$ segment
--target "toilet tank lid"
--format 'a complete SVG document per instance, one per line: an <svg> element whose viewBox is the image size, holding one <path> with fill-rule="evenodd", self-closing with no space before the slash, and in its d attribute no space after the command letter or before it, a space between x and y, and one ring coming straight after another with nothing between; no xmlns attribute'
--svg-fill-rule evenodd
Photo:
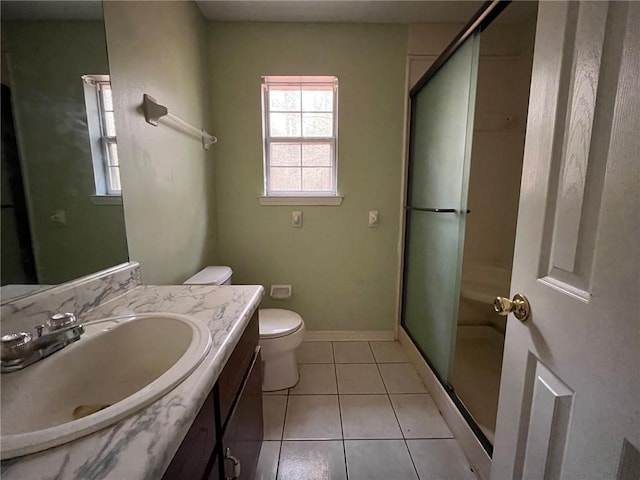
<svg viewBox="0 0 640 480"><path fill-rule="evenodd" d="M268 309L259 309L259 333L261 338L274 338L283 336L296 331L302 326L303 322L299 314L290 310L282 309Z"/></svg>
<svg viewBox="0 0 640 480"><path fill-rule="evenodd" d="M233 272L231 268L227 266L209 266L199 272L185 281L184 284L201 285L221 285L230 278Z"/></svg>

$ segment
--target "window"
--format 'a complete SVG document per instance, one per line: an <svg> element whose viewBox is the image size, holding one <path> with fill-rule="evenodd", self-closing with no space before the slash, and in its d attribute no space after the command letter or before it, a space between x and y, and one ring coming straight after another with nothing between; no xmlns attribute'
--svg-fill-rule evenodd
<svg viewBox="0 0 640 480"><path fill-rule="evenodd" d="M113 103L109 75L86 75L82 77L84 84L85 101L93 162L96 191L97 196L121 196L121 188Z"/></svg>
<svg viewBox="0 0 640 480"><path fill-rule="evenodd" d="M264 196L337 196L337 98L338 78L331 76L304 76L300 77L286 76L267 76L262 79L264 155Z"/></svg>

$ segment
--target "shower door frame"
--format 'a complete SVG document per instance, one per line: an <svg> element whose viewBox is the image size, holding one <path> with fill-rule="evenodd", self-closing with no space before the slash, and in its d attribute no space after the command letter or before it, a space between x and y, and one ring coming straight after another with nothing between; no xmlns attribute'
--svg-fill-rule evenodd
<svg viewBox="0 0 640 480"><path fill-rule="evenodd" d="M415 96L435 75L440 69L469 37L477 31L482 32L500 15L511 2L511 0L490 0L485 2L458 34L454 38L409 92L410 100L409 126L415 125ZM410 332L405 328L404 331L420 354L461 414L488 455L491 457L493 453L493 446L468 410L455 393L452 385L438 373L431 361ZM408 187L411 167L413 131L409 127L407 139L409 147L407 157L407 169L405 173L403 192L404 201L402 219L402 236L401 271L399 295L399 326L403 326L403 308L405 296L404 282L405 276L405 257L408 239L406 226L407 220L406 206L410 192Z"/></svg>

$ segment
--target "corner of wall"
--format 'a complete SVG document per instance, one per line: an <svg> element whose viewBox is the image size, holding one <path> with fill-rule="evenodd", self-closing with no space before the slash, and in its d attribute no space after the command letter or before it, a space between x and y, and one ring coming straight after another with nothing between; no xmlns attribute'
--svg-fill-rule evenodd
<svg viewBox="0 0 640 480"><path fill-rule="evenodd" d="M217 241L213 155L202 148L200 139L178 128L168 119L161 120L157 127L146 124L140 110L142 94L147 93L153 96L171 112L198 127L210 129L206 28L202 14L193 2L105 2L104 7L106 33L116 112L116 122L119 133L118 142L122 176L124 209L130 259L140 263L145 283L160 284L178 284L213 259Z"/></svg>

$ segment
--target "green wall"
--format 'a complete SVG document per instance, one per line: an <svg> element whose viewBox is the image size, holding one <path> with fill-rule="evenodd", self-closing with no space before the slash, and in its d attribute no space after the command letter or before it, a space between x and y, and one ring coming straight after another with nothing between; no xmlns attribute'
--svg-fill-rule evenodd
<svg viewBox="0 0 640 480"><path fill-rule="evenodd" d="M238 23L208 23L208 36L212 127L219 140L214 149L218 216L219 262L233 267L235 284L293 284L293 297L286 301L264 300L263 306L290 308L301 314L309 330L393 330L396 316L404 106L404 89L407 27L397 25ZM341 206L292 207L259 205L257 197L263 192L260 80L262 75L337 75L339 83L338 192L346 197ZM291 228L291 210L303 210L303 228ZM368 228L368 210L380 210L380 227Z"/></svg>
<svg viewBox="0 0 640 480"><path fill-rule="evenodd" d="M102 21L2 21L2 50L8 55L15 117L39 283L52 284L63 282L128 260L122 205L94 205L90 198L95 192L82 80L83 74L109 74L104 29ZM66 211L67 225L60 225L51 221L51 216L58 210Z"/></svg>
<svg viewBox="0 0 640 480"><path fill-rule="evenodd" d="M156 128L146 123L141 108L143 93L149 94L175 114L200 127L208 126L208 102L205 22L197 6L191 2L104 2L104 13L119 140L125 213L130 259L140 262L144 284L179 284L203 266L213 262L216 244L215 231L215 193L211 154L203 149L200 139L162 122Z"/></svg>

